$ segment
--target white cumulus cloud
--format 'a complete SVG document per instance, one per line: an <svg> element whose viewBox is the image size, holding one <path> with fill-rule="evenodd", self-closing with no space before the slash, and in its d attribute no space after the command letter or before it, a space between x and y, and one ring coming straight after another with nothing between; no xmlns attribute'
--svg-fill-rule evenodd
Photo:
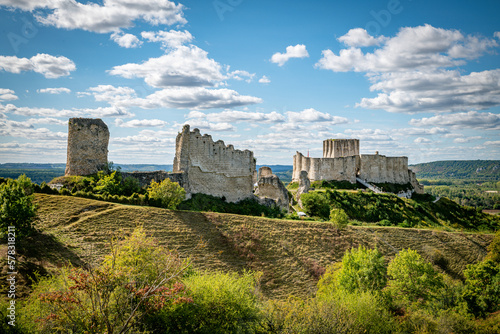
<svg viewBox="0 0 500 334"><path fill-rule="evenodd" d="M33 71L41 74L48 78L58 78L62 76L68 76L73 71L77 69L73 61L63 56L58 56L58 57L46 54L38 54L30 58L19 58L15 56L0 56L0 70L2 70L13 73L19 73L23 71Z"/></svg>
<svg viewBox="0 0 500 334"><path fill-rule="evenodd" d="M489 112L484 112L470 111L468 112L458 113L438 115L429 118L413 119L409 122L411 125L420 127L433 126L447 126L460 129L467 128L479 130L500 130L500 115Z"/></svg>
<svg viewBox="0 0 500 334"><path fill-rule="evenodd" d="M120 47L129 48L137 48L141 46L143 42L138 39L135 35L131 34L123 34L123 32L119 31L120 32L115 32L111 34L110 39L117 43Z"/></svg>
<svg viewBox="0 0 500 334"><path fill-rule="evenodd" d="M278 52L274 54L271 58L271 62L274 63L278 64L278 66L283 66L289 59L294 58L304 58L309 57L309 55L306 49L306 46L302 44L298 44L294 46L288 46L285 53L280 53Z"/></svg>
<svg viewBox="0 0 500 334"><path fill-rule="evenodd" d="M15 100L19 99L18 98L15 94L15 91L10 89L8 89L0 88L0 101Z"/></svg>
<svg viewBox="0 0 500 334"><path fill-rule="evenodd" d="M263 84L267 84L271 82L271 80L265 75L263 75L262 78L260 78L258 82Z"/></svg>
<svg viewBox="0 0 500 334"><path fill-rule="evenodd" d="M1 0L0 5L31 11L35 9L43 9L43 11L37 11L35 15L36 19L43 24L66 29L79 29L101 33L106 33L133 26L133 21L138 20L142 20L154 25L161 25L184 24L187 22L183 16L183 5L166 0L103 0L102 5L92 2L84 3L73 0L39 0L35 1L25 0Z"/></svg>
<svg viewBox="0 0 500 334"><path fill-rule="evenodd" d="M370 46L379 45L386 40L386 37L382 36L376 38L372 36L370 36L366 30L361 28L356 28L348 31L346 35L341 36L338 40L349 46L354 47L366 47Z"/></svg>
<svg viewBox="0 0 500 334"><path fill-rule="evenodd" d="M161 42L162 48L166 49L171 48L176 48L184 44L192 41L193 37L190 32L186 30L182 31L171 30L169 31L156 31L158 32L147 31L141 32L142 38L147 40L150 42Z"/></svg>
<svg viewBox="0 0 500 334"><path fill-rule="evenodd" d="M474 109L483 110L500 104L500 69L465 74L459 69L448 69L464 65L469 61L477 58L497 47L498 43L495 39L463 34L457 30L437 28L429 25L402 28L394 37L377 38L377 42L381 45L372 52L363 52L358 46L377 45L363 29L352 30L338 39L351 47L341 50L336 54L330 50L323 50L323 56L315 66L322 69L327 69L336 72L364 72L372 84L370 88L373 91L380 91L376 97L364 98L355 106L370 109L381 109L391 112L413 113L422 112L454 112Z"/></svg>
<svg viewBox="0 0 500 334"><path fill-rule="evenodd" d="M203 86L212 86L217 82L223 80L224 76L221 72L221 65L207 56L207 52L195 46L180 46L180 47L164 55L157 58L152 58L140 64L134 63L130 63L114 67L108 72L113 75L118 75L127 78L143 78L147 84L153 87L188 86L188 87Z"/></svg>

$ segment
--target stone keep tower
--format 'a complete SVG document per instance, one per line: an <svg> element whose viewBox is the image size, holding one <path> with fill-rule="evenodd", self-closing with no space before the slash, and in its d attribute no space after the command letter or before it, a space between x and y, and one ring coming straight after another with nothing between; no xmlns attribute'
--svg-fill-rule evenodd
<svg viewBox="0 0 500 334"><path fill-rule="evenodd" d="M354 156L359 156L359 139L328 139L323 142L323 158L334 158Z"/></svg>
<svg viewBox="0 0 500 334"><path fill-rule="evenodd" d="M103 169L107 164L108 146L110 133L106 124L101 119L79 118L70 118L68 125L68 135L67 158L65 173L66 176L71 175L89 175Z"/></svg>

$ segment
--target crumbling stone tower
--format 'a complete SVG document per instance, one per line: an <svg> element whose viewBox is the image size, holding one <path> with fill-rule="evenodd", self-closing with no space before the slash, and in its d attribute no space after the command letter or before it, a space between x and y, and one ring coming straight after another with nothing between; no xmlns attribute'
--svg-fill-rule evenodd
<svg viewBox="0 0 500 334"><path fill-rule="evenodd" d="M89 175L103 169L107 164L108 146L110 133L106 124L101 119L79 118L70 118L68 125L68 135L67 158L65 173L66 176L71 175Z"/></svg>
<svg viewBox="0 0 500 334"><path fill-rule="evenodd" d="M354 156L359 156L359 139L327 139L329 140L324 140L323 145L323 158L334 158Z"/></svg>

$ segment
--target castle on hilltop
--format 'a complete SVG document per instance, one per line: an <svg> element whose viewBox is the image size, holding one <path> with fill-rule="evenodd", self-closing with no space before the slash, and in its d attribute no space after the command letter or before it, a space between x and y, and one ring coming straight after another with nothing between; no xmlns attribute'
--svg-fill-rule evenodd
<svg viewBox="0 0 500 334"><path fill-rule="evenodd" d="M185 188L187 199L193 194L200 193L224 198L227 202L236 202L257 196L260 201L266 204L274 203L287 211L289 201L288 192L277 176L267 167L262 167L257 174L255 158L252 151L235 149L232 145L226 145L222 140L214 141L210 135L200 133L199 129L191 130L189 125L184 125L181 132L177 135L175 155L172 173L163 171L122 173L124 177L135 177L142 186L147 186L152 181L160 182L167 178ZM293 158L293 182L307 177L311 181L328 180L348 181L352 183L359 182L369 186L369 182L382 183L410 184L417 193L423 192L423 187L419 185L413 172L409 170L407 157L388 157L381 155L359 155L359 139L331 139L323 141L323 158L308 158L298 152ZM69 122L67 160L65 175L89 175L103 169L107 164L108 145L110 136L108 128L101 119L71 118Z"/></svg>
<svg viewBox="0 0 500 334"><path fill-rule="evenodd" d="M151 181L160 182L167 178L183 187L186 191L186 197L190 198L192 194L201 193L223 198L230 203L258 196L263 203L274 203L284 209L288 210L288 192L277 176L273 174L270 168L264 169L258 174L256 170L256 161L252 151L235 149L232 145L226 145L222 140L214 141L210 135L206 134L202 135L199 129L190 130L190 125L184 125L181 132L177 135L175 156L173 163L173 173L163 171L122 173L124 178L131 177L136 178L141 186L148 186ZM65 175L89 175L103 169L107 164L109 132L105 123L99 119L71 118L69 122L67 164Z"/></svg>
<svg viewBox="0 0 500 334"><path fill-rule="evenodd" d="M323 142L323 158L317 158L307 157L298 151L293 158L293 168L292 181L297 183L300 179L300 175L301 171L306 171L310 181L328 180L347 181L354 183L358 181L366 183L378 183L411 184L415 192L419 193L423 193L423 187L418 183L415 173L408 168L408 158L404 156L400 157L388 157L378 154L366 154L360 155L359 150L359 139L328 139Z"/></svg>

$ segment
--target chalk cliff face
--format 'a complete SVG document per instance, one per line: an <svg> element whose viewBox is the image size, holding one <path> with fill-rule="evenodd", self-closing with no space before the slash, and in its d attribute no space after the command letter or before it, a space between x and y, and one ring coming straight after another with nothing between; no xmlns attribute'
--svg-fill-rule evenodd
<svg viewBox="0 0 500 334"><path fill-rule="evenodd" d="M256 161L251 150L237 150L231 145L226 146L222 140L214 142L209 134L201 135L198 129L191 131L189 125L185 125L176 138L176 152L173 167L173 173L185 172L186 193L202 193L219 197L225 197L228 202L235 202L253 196L253 187L256 181Z"/></svg>
<svg viewBox="0 0 500 334"><path fill-rule="evenodd" d="M90 175L106 167L107 163L109 137L110 135L107 125L100 119L80 118L70 118L68 125L68 136L67 159L65 175Z"/></svg>
<svg viewBox="0 0 500 334"><path fill-rule="evenodd" d="M261 167L259 170L259 176L257 184L257 188L255 192L255 195L261 198L267 198L271 199L282 209L289 211L289 201L288 192L286 188L277 175L273 174L271 168L267 167Z"/></svg>
<svg viewBox="0 0 500 334"><path fill-rule="evenodd" d="M356 183L356 176L368 182L379 183L411 184L417 193L423 193L423 187L419 185L416 179L415 174L408 169L408 158L403 156L401 157L387 157L383 155L376 154L372 155L359 155L359 140L355 139L338 139L334 140L325 140L323 144L323 158L316 158L306 157L299 152L293 157L293 182L299 182L301 171L306 171L310 181L327 180L348 181L352 183Z"/></svg>

